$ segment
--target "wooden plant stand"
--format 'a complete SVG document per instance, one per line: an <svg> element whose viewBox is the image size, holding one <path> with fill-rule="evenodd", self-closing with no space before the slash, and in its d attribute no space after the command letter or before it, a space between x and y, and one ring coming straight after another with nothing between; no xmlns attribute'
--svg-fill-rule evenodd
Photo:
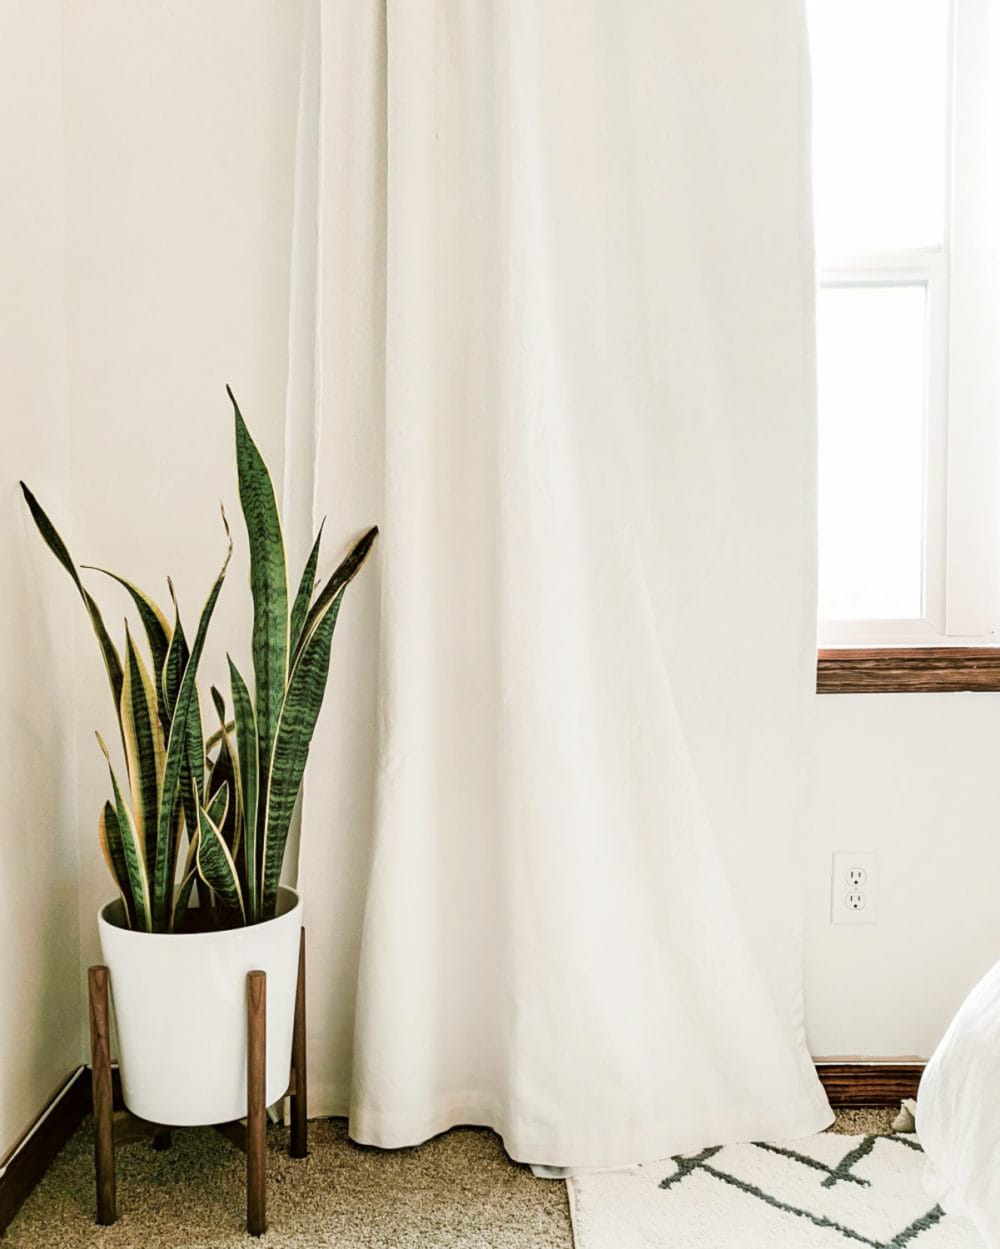
<svg viewBox="0 0 1000 1249"><path fill-rule="evenodd" d="M106 965L90 966L88 976L93 1102L95 1126L95 1159L98 1225L111 1226L117 1219L115 1149L119 1144L151 1137L155 1150L170 1148L174 1126L146 1121L126 1110L114 1110L109 1023L109 979ZM246 1119L211 1126L247 1155L247 1232L256 1237L266 1232L266 973L252 970L247 976L248 1057L247 1066L248 1113ZM286 1095L291 1101L290 1157L305 1158L308 1152L305 1014L305 932L303 927L300 938L290 1077Z"/></svg>

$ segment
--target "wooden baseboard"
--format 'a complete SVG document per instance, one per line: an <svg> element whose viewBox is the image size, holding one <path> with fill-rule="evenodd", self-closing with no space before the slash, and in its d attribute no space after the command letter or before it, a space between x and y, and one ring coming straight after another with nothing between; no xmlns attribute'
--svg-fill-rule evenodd
<svg viewBox="0 0 1000 1249"><path fill-rule="evenodd" d="M816 1070L832 1106L838 1109L896 1106L905 1098L915 1098L925 1064L921 1061L869 1061L845 1062L816 1060Z"/></svg>
<svg viewBox="0 0 1000 1249"><path fill-rule="evenodd" d="M13 1219L22 1205L91 1108L90 1070L81 1066L57 1090L31 1126L0 1163L0 1236Z"/></svg>

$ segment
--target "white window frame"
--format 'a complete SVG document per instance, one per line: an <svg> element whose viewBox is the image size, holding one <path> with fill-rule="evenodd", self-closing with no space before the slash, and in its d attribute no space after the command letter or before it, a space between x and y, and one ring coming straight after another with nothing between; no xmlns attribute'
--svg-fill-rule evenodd
<svg viewBox="0 0 1000 1249"><path fill-rule="evenodd" d="M927 324L923 586L923 617L903 620L819 621L820 647L980 645L998 641L997 566L1000 556L996 498L1000 484L997 429L1000 404L1000 299L1000 266L997 262L1000 227L994 208L1000 209L1000 158L992 150L1000 145L1000 93L990 67L1000 67L1000 13L994 11L995 0L952 0L949 42L949 100L944 241L941 247L819 257L819 287L921 285L926 291Z"/></svg>

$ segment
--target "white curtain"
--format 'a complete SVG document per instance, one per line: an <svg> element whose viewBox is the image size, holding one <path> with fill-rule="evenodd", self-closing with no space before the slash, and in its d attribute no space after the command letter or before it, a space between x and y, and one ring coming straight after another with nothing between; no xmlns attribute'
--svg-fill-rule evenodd
<svg viewBox="0 0 1000 1249"><path fill-rule="evenodd" d="M516 1159L558 1166L612 1166L734 1140L807 1134L832 1118L805 1049L801 1000L799 853L809 827L801 802L809 759L815 655L813 273L808 177L808 76L802 0L330 0L312 7L304 54L292 316L286 495L292 549L304 559L310 525L325 514L330 549L378 521L381 557L350 591L335 641L334 671L306 782L300 876L309 919L312 1105L317 1113L348 1113L354 1139L379 1146L410 1145L459 1122L492 1125Z"/></svg>

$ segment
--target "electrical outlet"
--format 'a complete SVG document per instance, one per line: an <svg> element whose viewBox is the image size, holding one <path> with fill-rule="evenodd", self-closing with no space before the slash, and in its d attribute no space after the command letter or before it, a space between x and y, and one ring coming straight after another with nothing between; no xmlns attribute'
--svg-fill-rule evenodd
<svg viewBox="0 0 1000 1249"><path fill-rule="evenodd" d="M878 917L878 887L877 855L870 852L835 852L833 856L831 888L831 922L835 924L875 924Z"/></svg>

